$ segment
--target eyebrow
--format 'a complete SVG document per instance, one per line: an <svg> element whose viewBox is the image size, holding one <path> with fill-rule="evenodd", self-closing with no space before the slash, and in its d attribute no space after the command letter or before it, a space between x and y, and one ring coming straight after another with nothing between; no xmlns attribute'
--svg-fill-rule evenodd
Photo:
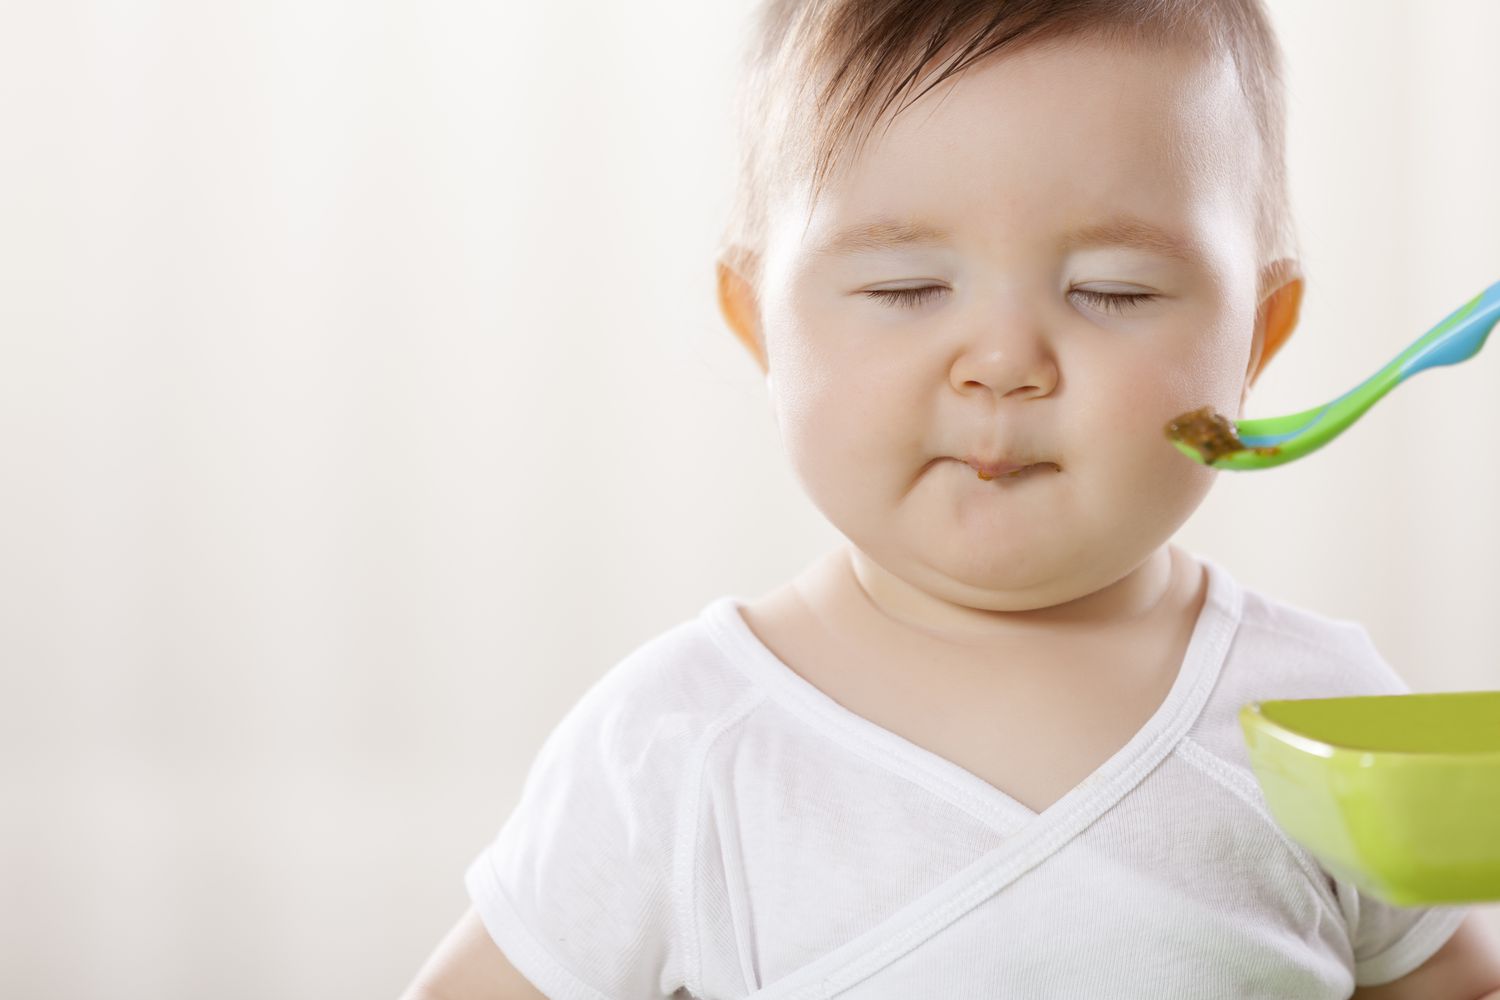
<svg viewBox="0 0 1500 1000"><path fill-rule="evenodd" d="M1196 243L1134 216L1120 216L1075 229L1064 235L1060 245L1064 251L1106 246L1136 249L1190 265L1202 265L1206 257ZM940 246L952 243L952 235L942 228L919 222L905 222L888 219L877 219L840 230L814 247L811 252L814 256L823 257L864 254L911 246Z"/></svg>

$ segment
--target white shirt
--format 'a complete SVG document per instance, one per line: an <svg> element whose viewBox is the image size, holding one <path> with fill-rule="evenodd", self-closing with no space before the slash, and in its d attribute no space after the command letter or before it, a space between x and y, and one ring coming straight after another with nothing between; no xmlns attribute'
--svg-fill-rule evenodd
<svg viewBox="0 0 1500 1000"><path fill-rule="evenodd" d="M1038 814L963 768L850 711L802 678L761 643L738 613L739 597L723 596L615 663L564 716L538 752L514 812L464 875L469 894L488 931L515 967L552 1000L640 1000L652 997L878 1000L1170 1000L1346 1000L1355 987L1397 979L1422 963L1454 933L1468 907L1403 908L1385 904L1332 877L1273 823L1249 766L1237 712L1248 701L1404 692L1410 689L1382 659L1362 626L1291 607L1243 587L1214 562L1198 556L1209 572L1209 590L1174 684L1158 710L1123 748L1053 805Z"/></svg>

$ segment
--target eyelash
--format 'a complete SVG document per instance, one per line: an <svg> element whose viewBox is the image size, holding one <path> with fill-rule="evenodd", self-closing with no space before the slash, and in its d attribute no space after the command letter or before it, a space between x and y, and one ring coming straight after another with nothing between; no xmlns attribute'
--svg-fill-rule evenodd
<svg viewBox="0 0 1500 1000"><path fill-rule="evenodd" d="M1122 313L1127 309L1159 297L1155 294L1143 293L1106 293L1083 289L1072 289L1077 294L1083 296L1085 300L1108 311ZM929 297L929 293L936 294L943 290L941 286L923 286L918 288L869 290L863 293L884 303L897 305L906 308L915 308Z"/></svg>

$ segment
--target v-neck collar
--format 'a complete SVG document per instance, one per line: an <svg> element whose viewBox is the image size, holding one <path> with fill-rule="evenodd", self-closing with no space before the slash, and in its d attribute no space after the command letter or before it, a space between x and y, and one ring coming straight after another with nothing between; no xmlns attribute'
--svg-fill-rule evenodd
<svg viewBox="0 0 1500 1000"><path fill-rule="evenodd" d="M1165 756L1196 719L1212 689L1242 610L1243 593L1230 576L1213 561L1196 554L1192 557L1207 568L1209 587L1173 684L1155 712L1117 752L1042 812L1037 812L965 768L848 709L794 671L755 635L739 612L744 600L736 595L724 595L703 608L703 618L727 657L781 704L852 751L907 778L1007 835L1034 821L1072 814L1084 804L1117 799Z"/></svg>
<svg viewBox="0 0 1500 1000"><path fill-rule="evenodd" d="M1199 716L1219 676L1244 608L1244 591L1212 559L1194 556L1207 569L1209 587L1174 683L1159 708L1122 748L1062 797L1038 814L958 764L915 744L842 706L795 672L758 639L738 611L743 599L727 594L706 605L700 615L725 656L776 700L820 730L832 733L845 747L899 774L979 818L1006 836L971 864L866 931L801 968L754 991L753 1000L824 1000L867 978L932 937L1057 852L1127 794L1171 752Z"/></svg>

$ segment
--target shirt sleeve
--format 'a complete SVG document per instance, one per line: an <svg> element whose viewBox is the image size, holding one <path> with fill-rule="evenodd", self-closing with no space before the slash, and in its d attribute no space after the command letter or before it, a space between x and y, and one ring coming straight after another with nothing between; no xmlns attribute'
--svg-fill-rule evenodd
<svg viewBox="0 0 1500 1000"><path fill-rule="evenodd" d="M1353 948L1355 981L1357 987L1377 986L1403 977L1425 962L1447 942L1471 910L1468 906L1404 907L1387 903L1360 891L1350 883L1335 878L1335 893L1345 916Z"/></svg>
<svg viewBox="0 0 1500 1000"><path fill-rule="evenodd" d="M518 803L496 837L465 870L465 887L483 923L509 961L551 1000L619 1000L670 996L681 983L680 926L677 863L683 858L675 843L684 748L671 736L671 722L622 680L618 665L576 703L547 737L528 771Z"/></svg>

